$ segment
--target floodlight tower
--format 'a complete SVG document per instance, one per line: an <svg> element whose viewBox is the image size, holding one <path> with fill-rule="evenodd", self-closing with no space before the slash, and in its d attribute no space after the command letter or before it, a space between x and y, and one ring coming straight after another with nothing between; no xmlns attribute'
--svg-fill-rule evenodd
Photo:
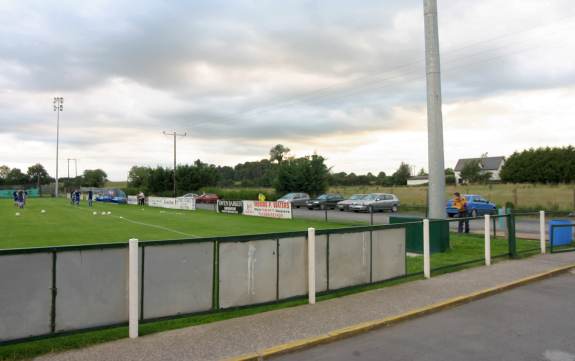
<svg viewBox="0 0 575 361"><path fill-rule="evenodd" d="M55 196L58 197L59 195L59 177L58 173L59 161L59 115L62 110L63 112L63 106L64 98L62 97L54 97L53 102L53 110L58 113L57 114L57 127L56 150L56 183Z"/></svg>
<svg viewBox="0 0 575 361"><path fill-rule="evenodd" d="M440 59L438 27L437 4L437 0L424 0L425 41L426 61L427 89L428 142L429 181L428 204L428 217L434 219L441 219L445 218L445 188L444 153L442 114Z"/></svg>
<svg viewBox="0 0 575 361"><path fill-rule="evenodd" d="M187 136L187 133L183 133L179 134L175 131L171 132L171 133L164 131L163 132L164 135L173 136L173 160L174 164L173 173L173 189L174 197L175 199L177 195L176 190L176 150L177 136L181 136L183 137Z"/></svg>

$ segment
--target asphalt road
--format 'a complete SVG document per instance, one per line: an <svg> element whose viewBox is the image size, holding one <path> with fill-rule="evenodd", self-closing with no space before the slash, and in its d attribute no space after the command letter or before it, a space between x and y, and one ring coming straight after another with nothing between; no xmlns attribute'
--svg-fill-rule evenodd
<svg viewBox="0 0 575 361"><path fill-rule="evenodd" d="M532 360L571 361L575 359L575 274L570 273L565 275L518 288L507 292L428 316L333 343L276 358L279 361L306 360L310 361L337 360L345 361L352 360L364 361L373 360L426 360L433 361L456 360Z"/></svg>
<svg viewBox="0 0 575 361"><path fill-rule="evenodd" d="M337 210L327 210L327 217L328 221L361 222L371 222L371 215L368 213L344 212ZM533 236L533 238L538 238L539 234L539 221L537 217L530 217L522 216L516 218L516 232L522 234ZM397 213L383 212L373 213L373 224L389 224L389 216L424 217L426 213L419 211L401 211ZM326 220L325 211L317 210L310 210L303 208L293 210L294 218L305 218ZM470 221L470 227L471 231L480 232L484 232L484 219ZM496 231L505 231L505 220L497 221ZM450 226L453 230L457 229L457 221L451 221Z"/></svg>

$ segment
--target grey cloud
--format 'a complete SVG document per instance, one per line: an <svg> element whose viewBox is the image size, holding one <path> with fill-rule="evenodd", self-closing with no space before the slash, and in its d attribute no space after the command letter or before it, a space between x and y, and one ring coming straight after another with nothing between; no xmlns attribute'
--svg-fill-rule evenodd
<svg viewBox="0 0 575 361"><path fill-rule="evenodd" d="M372 49L363 50L354 43L357 37L365 34L368 28L378 32L387 27L383 18L379 24L367 22L362 28L348 29L345 22L338 20L336 24L323 25L312 16L289 13L262 14L256 10L251 13L233 5L220 1L210 5L206 2L195 2L191 6L183 2L170 6L151 6L154 10L135 17L122 17L83 19L73 12L56 11L48 7L37 10L38 15L50 30L45 34L13 33L10 26L2 27L3 38L15 39L2 47L2 58L18 62L29 69L31 73L15 82L20 88L39 89L55 88L66 89L77 89L99 85L108 78L114 76L127 77L141 83L164 88L182 87L191 82L182 75L182 66L196 62L203 62L231 69L252 68L267 64L294 68L302 72L337 73L337 68L361 69L361 64L372 57ZM333 11L333 4L314 2L315 13ZM284 23L282 28L270 23L277 19L281 25L283 18L294 20L302 23ZM124 25L111 24L109 29L97 21L113 21ZM305 1L295 11L308 9ZM394 12L386 11L387 17L392 16ZM345 7L341 2L339 8ZM368 15L366 10L361 14Z"/></svg>
<svg viewBox="0 0 575 361"><path fill-rule="evenodd" d="M122 79L162 93L185 105L175 109L153 110L144 115L131 115L114 108L89 107L75 111L75 137L63 140L72 147L93 147L123 138L121 131L104 134L89 133L99 127L156 131L165 128L188 129L203 139L242 142L246 154L260 148L248 145L252 139L269 138L295 140L403 127L389 116L395 106L414 107L424 105L425 97L423 51L421 0L383 1L365 0L359 5L346 0L300 1L205 1L141 1L136 7L132 1L115 1L98 8L99 2L65 6L32 1L20 1L14 10L0 10L0 16L7 21L0 25L0 61L15 65L2 69L0 87L26 94L46 94L58 91L84 95L95 89L106 88L112 79ZM481 45L485 55L473 56L477 46L453 55L446 51L443 59L445 97L447 101L474 98L508 91L556 87L575 83L575 73L566 70L558 74L532 74L526 78L517 68L518 59L510 55L514 49L511 39L508 49L499 43ZM0 117L0 133L17 133L25 139L52 142L54 136L34 127L52 114L8 106ZM467 0L454 0L441 5L443 23L455 21L467 8ZM190 69L205 64L223 80L206 84ZM326 89L310 80L288 81L290 75L308 75L336 85ZM503 57L496 61L479 61L498 56ZM442 39L450 39L452 34L442 32ZM401 11L406 18L401 21L396 18ZM462 25L460 32L473 31Z"/></svg>

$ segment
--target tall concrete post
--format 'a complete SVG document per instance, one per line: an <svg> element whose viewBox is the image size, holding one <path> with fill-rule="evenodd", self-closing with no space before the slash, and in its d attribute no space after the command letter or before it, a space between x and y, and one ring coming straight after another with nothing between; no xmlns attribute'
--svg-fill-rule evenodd
<svg viewBox="0 0 575 361"><path fill-rule="evenodd" d="M444 150L443 135L442 112L441 82L438 25L437 8L437 0L424 0L425 39L426 61L427 89L428 140L429 185L428 200L428 218L437 219L445 218L446 213L445 208L445 185L444 162Z"/></svg>

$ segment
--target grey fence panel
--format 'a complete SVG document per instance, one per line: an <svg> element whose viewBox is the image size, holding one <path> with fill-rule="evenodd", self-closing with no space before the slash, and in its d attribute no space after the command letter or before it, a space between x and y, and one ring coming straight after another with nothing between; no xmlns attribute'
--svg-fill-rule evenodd
<svg viewBox="0 0 575 361"><path fill-rule="evenodd" d="M144 318L154 318L210 310L212 306L213 256L213 242L193 243L158 246L149 246L145 248L144 257L144 276L143 287L144 291L143 310Z"/></svg>
<svg viewBox="0 0 575 361"><path fill-rule="evenodd" d="M29 254L0 256L0 340L4 341L50 333L52 272L52 253L43 253L41 254Z"/></svg>
<svg viewBox="0 0 575 361"><path fill-rule="evenodd" d="M406 271L406 232L405 228L400 228L396 229L378 230L372 232L372 263L372 281L377 282L405 275Z"/></svg>
<svg viewBox="0 0 575 361"><path fill-rule="evenodd" d="M101 250L69 251L58 253L58 258L56 270L56 284L58 291L56 306L56 331L72 330L113 324L127 321L127 265L128 253L127 249L103 249Z"/></svg>
<svg viewBox="0 0 575 361"><path fill-rule="evenodd" d="M329 285L330 289L335 289L362 284L369 283L370 279L370 232L360 232L356 233L329 234Z"/></svg>
<svg viewBox="0 0 575 361"><path fill-rule="evenodd" d="M307 262L307 241L305 237L297 237L293 238L279 239L279 298L283 299L307 294Z"/></svg>
<svg viewBox="0 0 575 361"><path fill-rule="evenodd" d="M265 240L242 242L226 242L220 244L219 269L219 307L226 308L267 302L276 300L277 284L277 256L276 252L277 240Z"/></svg>
<svg viewBox="0 0 575 361"><path fill-rule="evenodd" d="M315 254L316 288L316 292L322 292L327 290L327 235L316 235Z"/></svg>

